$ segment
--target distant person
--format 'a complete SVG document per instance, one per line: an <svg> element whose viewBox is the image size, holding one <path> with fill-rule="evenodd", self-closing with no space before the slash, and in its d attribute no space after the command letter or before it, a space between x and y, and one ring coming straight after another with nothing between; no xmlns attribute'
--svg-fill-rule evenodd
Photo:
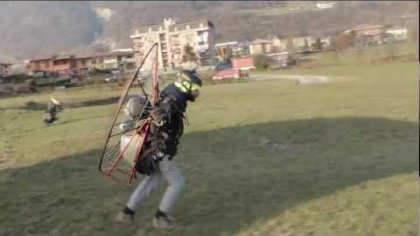
<svg viewBox="0 0 420 236"><path fill-rule="evenodd" d="M47 112L45 113L49 114L44 118L44 122L47 124L51 124L55 121L58 120L57 115L58 112L62 110L62 103L57 100L53 98L52 97L48 104Z"/></svg>
<svg viewBox="0 0 420 236"><path fill-rule="evenodd" d="M136 170L141 174L145 175L144 179L141 181L132 194L124 208L118 214L115 219L116 222L125 223L132 223L134 219L134 214L150 194L154 190L158 187L162 176L169 184L152 221L154 227L159 228L169 228L173 223L173 219L170 214L185 184L183 174L174 161L174 157L177 152L177 147L179 140L183 133L184 125L184 113L186 110L188 101L194 102L199 95L199 89L202 85L201 77L193 70L184 70L179 76L179 80L170 84L161 92L159 100L156 106L151 112L152 121L149 136L145 143L143 154L135 165ZM139 108L130 108L129 106L128 111L134 111ZM133 102L126 105L135 104L142 104ZM132 115L137 117L137 113Z"/></svg>

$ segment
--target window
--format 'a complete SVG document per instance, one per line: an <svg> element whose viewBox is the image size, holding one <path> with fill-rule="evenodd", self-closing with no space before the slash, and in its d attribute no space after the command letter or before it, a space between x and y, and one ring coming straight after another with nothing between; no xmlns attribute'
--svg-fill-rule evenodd
<svg viewBox="0 0 420 236"><path fill-rule="evenodd" d="M94 58L92 58L91 61L92 64L96 64L96 59Z"/></svg>
<svg viewBox="0 0 420 236"><path fill-rule="evenodd" d="M165 34L160 34L159 37L160 41L165 41Z"/></svg>
<svg viewBox="0 0 420 236"><path fill-rule="evenodd" d="M40 70L40 63L41 62L37 61L35 63L35 68L36 70Z"/></svg>
<svg viewBox="0 0 420 236"><path fill-rule="evenodd" d="M143 42L136 42L135 45L137 48L141 48L143 46Z"/></svg>
<svg viewBox="0 0 420 236"><path fill-rule="evenodd" d="M46 69L49 68L49 61L45 61L44 64L44 66Z"/></svg>

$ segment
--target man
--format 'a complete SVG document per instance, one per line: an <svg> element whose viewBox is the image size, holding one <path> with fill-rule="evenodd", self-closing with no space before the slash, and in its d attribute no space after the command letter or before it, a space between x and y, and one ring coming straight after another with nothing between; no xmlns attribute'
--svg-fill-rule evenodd
<svg viewBox="0 0 420 236"><path fill-rule="evenodd" d="M152 221L155 228L167 228L172 225L173 220L170 214L185 184L183 175L173 159L177 151L178 140L183 135L184 121L184 113L186 110L188 101L193 102L199 95L199 89L202 85L202 82L195 70L183 70L178 81L170 84L162 91L156 108L151 111L152 122L149 136L144 145L145 149L139 160L135 165L136 170L141 174L146 175L132 194L123 210L119 213L115 219L116 222L130 223L133 221L135 212L150 194L154 190L159 186L162 176L169 184Z"/></svg>
<svg viewBox="0 0 420 236"><path fill-rule="evenodd" d="M56 113L62 110L62 103L57 100L53 98L51 98L48 104L48 107L47 112L49 117L44 118L44 121L46 124L50 124L59 119L56 117Z"/></svg>

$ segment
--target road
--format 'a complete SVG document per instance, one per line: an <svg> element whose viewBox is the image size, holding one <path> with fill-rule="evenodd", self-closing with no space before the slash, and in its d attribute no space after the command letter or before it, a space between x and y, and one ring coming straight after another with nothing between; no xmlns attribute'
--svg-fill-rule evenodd
<svg viewBox="0 0 420 236"><path fill-rule="evenodd" d="M322 84L327 83L331 81L330 77L315 75L276 75L258 74L254 74L252 75L251 76L251 80L257 80L278 79L285 79L297 81L296 82L297 85L316 84Z"/></svg>

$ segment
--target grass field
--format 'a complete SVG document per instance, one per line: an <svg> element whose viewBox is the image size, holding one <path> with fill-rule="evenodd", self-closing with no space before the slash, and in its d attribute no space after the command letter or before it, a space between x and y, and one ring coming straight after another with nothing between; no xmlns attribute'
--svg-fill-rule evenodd
<svg viewBox="0 0 420 236"><path fill-rule="evenodd" d="M175 229L162 232L151 228L151 218L165 189L163 185L138 212L135 226L114 225L113 218L126 202L134 187L114 184L97 171L98 158L116 104L69 108L60 113L58 122L48 127L42 123L43 110L22 109L28 101L46 102L51 95L45 94L0 100L0 235L180 235L185 236L272 235L417 235L417 182L419 130L418 109L418 63L401 63L372 66L348 66L278 71L272 74L314 74L352 78L323 85L297 86L289 80L269 80L244 83L214 85L203 87L201 97L189 107L189 124L181 141L179 154L176 158L186 177L187 186L174 212L177 222ZM92 89L73 89L55 92L54 96L68 102L117 97L121 91L103 87Z"/></svg>
<svg viewBox="0 0 420 236"><path fill-rule="evenodd" d="M400 42L398 43L388 44L359 48L352 48L337 52L329 51L305 55L301 55L302 65L307 66L314 65L314 67L321 66L333 66L337 65L341 66L358 65L356 66L375 64L383 63L384 59L390 62L391 58L394 62L401 61L418 61L418 44Z"/></svg>

